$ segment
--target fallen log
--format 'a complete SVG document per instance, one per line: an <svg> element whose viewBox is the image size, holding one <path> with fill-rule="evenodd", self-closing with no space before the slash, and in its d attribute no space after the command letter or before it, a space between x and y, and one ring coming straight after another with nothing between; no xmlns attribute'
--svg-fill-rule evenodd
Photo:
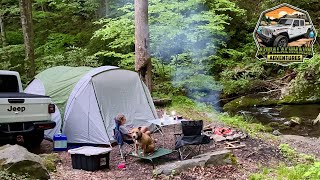
<svg viewBox="0 0 320 180"><path fill-rule="evenodd" d="M172 100L173 99L168 98L165 98L161 99L154 99L153 101L154 105L159 106L165 106L171 104Z"/></svg>

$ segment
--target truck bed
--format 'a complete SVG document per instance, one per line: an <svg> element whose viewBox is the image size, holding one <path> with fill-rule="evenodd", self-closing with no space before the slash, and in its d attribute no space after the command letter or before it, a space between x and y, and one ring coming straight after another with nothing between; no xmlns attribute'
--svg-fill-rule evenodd
<svg viewBox="0 0 320 180"><path fill-rule="evenodd" d="M49 96L38 95L25 93L14 92L16 93L9 92L11 93L0 93L0 98L49 98Z"/></svg>
<svg viewBox="0 0 320 180"><path fill-rule="evenodd" d="M50 97L46 96L38 95L23 93L0 93L0 123L8 123L21 122L40 121L51 120L51 115L48 111L48 106L51 102Z"/></svg>

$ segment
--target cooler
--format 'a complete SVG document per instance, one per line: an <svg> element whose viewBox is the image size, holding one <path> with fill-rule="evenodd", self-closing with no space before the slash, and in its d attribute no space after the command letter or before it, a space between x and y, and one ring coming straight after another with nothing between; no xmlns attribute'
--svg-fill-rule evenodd
<svg viewBox="0 0 320 180"><path fill-rule="evenodd" d="M94 147L88 146L84 146L82 147L68 150L68 151L71 155L72 161L72 167L75 169L81 169L89 171L101 170L102 169L109 168L109 161L110 153L112 149L110 148Z"/></svg>
<svg viewBox="0 0 320 180"><path fill-rule="evenodd" d="M60 133L59 133L55 135L54 135L53 139L54 143L54 149L52 150L57 151L66 151L67 149L67 137L64 135Z"/></svg>

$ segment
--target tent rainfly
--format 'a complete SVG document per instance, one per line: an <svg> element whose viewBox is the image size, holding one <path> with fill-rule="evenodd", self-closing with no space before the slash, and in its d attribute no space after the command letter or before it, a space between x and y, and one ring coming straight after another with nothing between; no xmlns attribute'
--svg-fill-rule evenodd
<svg viewBox="0 0 320 180"><path fill-rule="evenodd" d="M153 124L148 123L148 120L158 118L149 90L141 80L136 72L125 70L112 66L104 66L96 68L84 67L74 67L58 66L46 70L37 75L33 81L28 86L24 92L50 96L53 102L56 106L56 111L52 116L52 120L56 122L57 126L53 129L45 131L45 137L52 139L54 135L61 131L68 137L68 143L110 144L113 139L113 129L115 125L114 119L118 113L124 114L127 118L127 123L136 126L148 126L153 129Z"/></svg>

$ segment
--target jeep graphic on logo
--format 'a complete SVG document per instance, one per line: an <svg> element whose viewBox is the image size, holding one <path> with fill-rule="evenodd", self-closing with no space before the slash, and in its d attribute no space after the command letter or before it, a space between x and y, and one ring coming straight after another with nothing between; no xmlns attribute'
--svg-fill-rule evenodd
<svg viewBox="0 0 320 180"><path fill-rule="evenodd" d="M295 7L288 4L282 4L271 9L264 11L261 15L254 32L254 37L258 50L256 55L258 59L265 59L269 62L276 63L283 65L287 65L291 63L298 62L302 62L305 58L309 59L313 57L313 44L315 41L316 36L316 32L308 13L307 12Z"/></svg>

